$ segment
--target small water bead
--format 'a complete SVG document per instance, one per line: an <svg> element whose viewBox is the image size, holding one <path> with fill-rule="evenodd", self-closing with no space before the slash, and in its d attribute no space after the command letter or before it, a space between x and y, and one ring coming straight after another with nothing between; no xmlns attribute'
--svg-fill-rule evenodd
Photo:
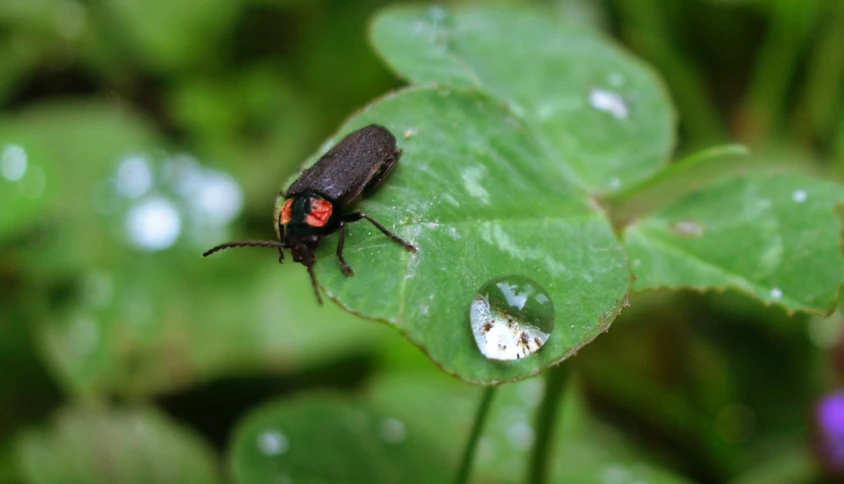
<svg viewBox="0 0 844 484"><path fill-rule="evenodd" d="M264 455L271 456L281 455L287 452L290 446L289 441L285 434L274 430L270 430L261 433L258 437L257 442L258 447Z"/></svg>
<svg viewBox="0 0 844 484"><path fill-rule="evenodd" d="M629 113L629 109L623 98L618 94L613 92L600 89L592 89L589 94L589 103L596 109L610 114L615 118L620 120L628 117Z"/></svg>
<svg viewBox="0 0 844 484"><path fill-rule="evenodd" d="M526 357L540 350L547 341L554 326L555 312L554 306L546 290L536 282L526 277L518 275L509 275L488 281L480 288L470 306L470 323L477 346L486 358L496 360L514 360Z"/></svg>
<svg viewBox="0 0 844 484"><path fill-rule="evenodd" d="M704 233L704 226L699 222L691 220L685 220L673 223L670 227L670 230L679 236L689 238L697 238L702 237Z"/></svg>
<svg viewBox="0 0 844 484"><path fill-rule="evenodd" d="M387 418L382 421L380 425L379 431L381 439L385 442L393 445L402 443L406 439L407 431L403 422L394 418Z"/></svg>
<svg viewBox="0 0 844 484"><path fill-rule="evenodd" d="M182 220L178 209L174 203L168 199L156 196L139 202L129 210L126 216L126 229L130 242L140 248L153 251L165 249L173 245L178 238L182 230Z"/></svg>
<svg viewBox="0 0 844 484"><path fill-rule="evenodd" d="M28 159L26 151L22 147L18 145L11 144L6 146L0 155L0 175L7 180L13 182L20 181L24 176L27 170Z"/></svg>
<svg viewBox="0 0 844 484"><path fill-rule="evenodd" d="M135 199L140 197L147 193L153 186L154 180L150 161L145 155L139 154L132 154L120 161L115 178L115 185L117 193L126 198Z"/></svg>

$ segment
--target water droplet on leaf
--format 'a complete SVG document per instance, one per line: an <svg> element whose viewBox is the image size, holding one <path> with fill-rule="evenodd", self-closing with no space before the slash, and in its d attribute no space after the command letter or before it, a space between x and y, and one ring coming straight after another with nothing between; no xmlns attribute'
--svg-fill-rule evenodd
<svg viewBox="0 0 844 484"><path fill-rule="evenodd" d="M182 230L182 223L180 214L174 203L164 197L155 197L140 202L129 211L126 218L126 228L130 241L135 245L141 248L151 250L160 250L172 246L178 238Z"/></svg>
<svg viewBox="0 0 844 484"><path fill-rule="evenodd" d="M8 181L16 182L22 179L26 172L28 161L27 153L21 146L12 144L5 147L0 158L0 175Z"/></svg>
<svg viewBox="0 0 844 484"><path fill-rule="evenodd" d="M383 441L389 444L400 444L405 440L407 433L404 423L394 418L387 418L381 422L379 430L380 436Z"/></svg>
<svg viewBox="0 0 844 484"><path fill-rule="evenodd" d="M686 220L684 221L679 221L671 225L670 230L681 237L694 238L698 238L704 235L704 226L699 222L691 220Z"/></svg>
<svg viewBox="0 0 844 484"><path fill-rule="evenodd" d="M626 119L629 114L629 109L623 98L618 94L613 92L600 89L592 89L589 94L589 103L597 110L609 113L616 119Z"/></svg>
<svg viewBox="0 0 844 484"><path fill-rule="evenodd" d="M265 455L272 456L282 455L288 451L290 446L289 441L285 434L275 430L262 432L259 436L257 442L259 450Z"/></svg>
<svg viewBox="0 0 844 484"><path fill-rule="evenodd" d="M470 307L470 323L478 348L485 357L496 360L513 360L523 358L540 350L547 341L553 328L555 316L555 310L549 295L542 286L527 277L516 275L511 275L487 281L478 291Z"/></svg>
<svg viewBox="0 0 844 484"><path fill-rule="evenodd" d="M802 203L806 201L807 199L807 193L803 190L796 190L792 195L792 199L797 203Z"/></svg>
<svg viewBox="0 0 844 484"><path fill-rule="evenodd" d="M145 155L138 154L133 154L120 161L115 180L116 190L121 196L132 199L139 198L148 192L153 187L153 176L150 162Z"/></svg>

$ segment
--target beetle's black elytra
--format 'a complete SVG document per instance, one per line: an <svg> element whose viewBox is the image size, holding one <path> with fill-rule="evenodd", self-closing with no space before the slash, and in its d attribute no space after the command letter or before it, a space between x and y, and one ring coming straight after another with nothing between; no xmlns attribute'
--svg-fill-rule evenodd
<svg viewBox="0 0 844 484"><path fill-rule="evenodd" d="M402 153L396 146L396 140L392 133L384 127L374 124L355 131L344 138L313 165L305 170L278 199L274 219L278 241L237 241L219 245L205 252L202 256L207 256L220 250L235 247L271 247L279 249L279 263L284 261L284 249L289 249L295 262L299 262L307 267L318 302L322 305L322 300L313 268L316 250L322 237L340 231L336 255L343 271L349 277L354 272L343 257L343 250L346 234L345 225L365 218L386 235L409 251L416 252L416 248L367 215L361 212L346 212L363 194L371 192L381 184L395 167Z"/></svg>

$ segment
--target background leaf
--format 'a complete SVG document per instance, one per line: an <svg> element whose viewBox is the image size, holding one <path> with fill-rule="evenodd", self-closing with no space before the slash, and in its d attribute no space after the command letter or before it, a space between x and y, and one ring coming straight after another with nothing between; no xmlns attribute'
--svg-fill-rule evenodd
<svg viewBox="0 0 844 484"><path fill-rule="evenodd" d="M684 483L688 481L678 475L649 463L645 456L610 427L592 416L587 408L578 381L574 379L557 405L557 425L552 431L549 482L561 483L584 482L647 482L655 484ZM369 387L370 401L409 427L418 427L424 436L456 459L469 436L481 390L431 372L409 371L395 371L383 375ZM471 482L504 483L523 481L528 474L529 458L537 431L535 418L545 387L544 379L535 378L499 387L496 391L478 448ZM437 399L426 398L432 393L436 393Z"/></svg>
<svg viewBox="0 0 844 484"><path fill-rule="evenodd" d="M671 103L658 78L646 67L596 34L593 29L568 23L543 13L522 9L413 7L402 6L384 10L373 23L372 36L376 48L395 71L413 83L479 89L498 98L529 127L548 157L574 182L591 192L614 191L645 179L664 165L673 150L674 123Z"/></svg>
<svg viewBox="0 0 844 484"><path fill-rule="evenodd" d="M184 483L211 484L222 482L215 455L208 445L194 435L151 408L138 407L120 410L109 410L90 408L71 408L58 413L50 427L26 432L18 441L19 466L26 481L34 484L62 482L87 483Z"/></svg>
<svg viewBox="0 0 844 484"><path fill-rule="evenodd" d="M401 422L364 404L347 400L337 395L312 395L293 401L281 401L269 404L255 411L242 422L236 432L230 452L230 457L235 478L241 484L277 482L329 483L333 482L410 483L448 482L453 472L449 466L443 465L443 454L412 427L407 427Z"/></svg>
<svg viewBox="0 0 844 484"><path fill-rule="evenodd" d="M524 377L562 360L604 330L624 305L630 275L620 245L604 215L590 205L587 196L569 184L559 167L538 147L528 127L492 100L479 94L433 89L416 89L395 94L375 104L342 128L342 134L377 121L399 135L399 147L405 151L397 168L381 188L357 207L417 246L420 252L412 255L364 221L351 226L346 244L346 258L357 274L348 278L340 271L334 255L336 236L329 237L320 249L317 273L329 296L354 313L395 324L445 370L474 383L489 384ZM476 347L469 325L468 310L476 291L489 279L518 273L536 281L548 291L556 309L556 329L542 350L529 358L510 362L496 362L485 359Z"/></svg>
<svg viewBox="0 0 844 484"><path fill-rule="evenodd" d="M840 284L844 281L844 260L841 253L840 238L841 229L834 210L835 205L844 199L844 190L841 186L798 175L751 175L702 190L666 209L647 216L630 226L625 233L625 241L637 279L634 288L640 290L659 287L722 288L740 289L769 303L779 304L791 311L805 310L828 314L834 308Z"/></svg>
<svg viewBox="0 0 844 484"><path fill-rule="evenodd" d="M214 265L193 253L188 263L176 261L186 271L207 274L205 284L186 293L180 279L159 279L159 269L141 258L130 272L87 272L79 282L80 300L45 315L38 332L42 350L67 392L83 396L102 394L144 395L172 391L221 377L265 373L289 374L319 365L338 357L363 353L380 341L384 329L358 319L335 307L319 307L314 299L307 275L289 266L280 268L273 256L265 252L254 254L255 270L248 279L241 276L245 266L242 257L215 261ZM230 279L241 278L239 288L233 292L226 278L214 279L210 275L223 273Z"/></svg>
<svg viewBox="0 0 844 484"><path fill-rule="evenodd" d="M132 151L147 148L155 142L156 136L144 118L113 103L84 103L64 102L44 104L17 114L0 118L0 155L6 174L15 159L23 159L23 168L20 178L0 176L0 202L5 206L15 206L17 210L5 210L0 213L0 237L6 232L31 228L51 219L54 210L71 220L85 225L90 231L82 232L89 234L99 221L93 215L96 209L95 180L106 176L118 158ZM63 241L63 250L67 254L68 245L79 242L82 247L92 248L91 242L75 238Z"/></svg>

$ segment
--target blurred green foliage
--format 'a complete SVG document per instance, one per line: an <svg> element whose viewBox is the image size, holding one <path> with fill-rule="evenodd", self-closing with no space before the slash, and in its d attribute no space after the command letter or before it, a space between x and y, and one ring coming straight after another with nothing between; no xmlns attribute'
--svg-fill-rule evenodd
<svg viewBox="0 0 844 484"><path fill-rule="evenodd" d="M402 85L375 56L367 40L367 22L386 1L299 0L157 1L6 0L0 3L0 324L0 483L129 481L210 482L229 478L250 421L247 412L270 400L296 403L345 394L304 409L296 424L316 427L358 406L377 423L398 421L422 456L399 452L395 459L412 459L408 469L442 455L449 476L468 430L479 390L446 378L420 351L389 329L356 318L331 305L317 307L302 267L276 265L272 253L258 251L206 262L198 258L203 249L231 237L271 238L272 203L283 182L345 118L381 94ZM551 478L564 482L678 482L681 475L694 482L815 482L823 478L810 453L809 415L815 398L843 383L835 360L844 324L840 310L830 318L787 314L739 295L654 292L639 293L614 327L566 363L578 377L568 390ZM665 80L678 111L680 154L729 140L747 143L761 164L840 182L844 172L844 3L834 0L604 0L510 0L509 4L532 4L605 33L654 66ZM476 475L485 482L521 480L536 380L505 387L478 454ZM336 445L353 445L344 430Z"/></svg>

